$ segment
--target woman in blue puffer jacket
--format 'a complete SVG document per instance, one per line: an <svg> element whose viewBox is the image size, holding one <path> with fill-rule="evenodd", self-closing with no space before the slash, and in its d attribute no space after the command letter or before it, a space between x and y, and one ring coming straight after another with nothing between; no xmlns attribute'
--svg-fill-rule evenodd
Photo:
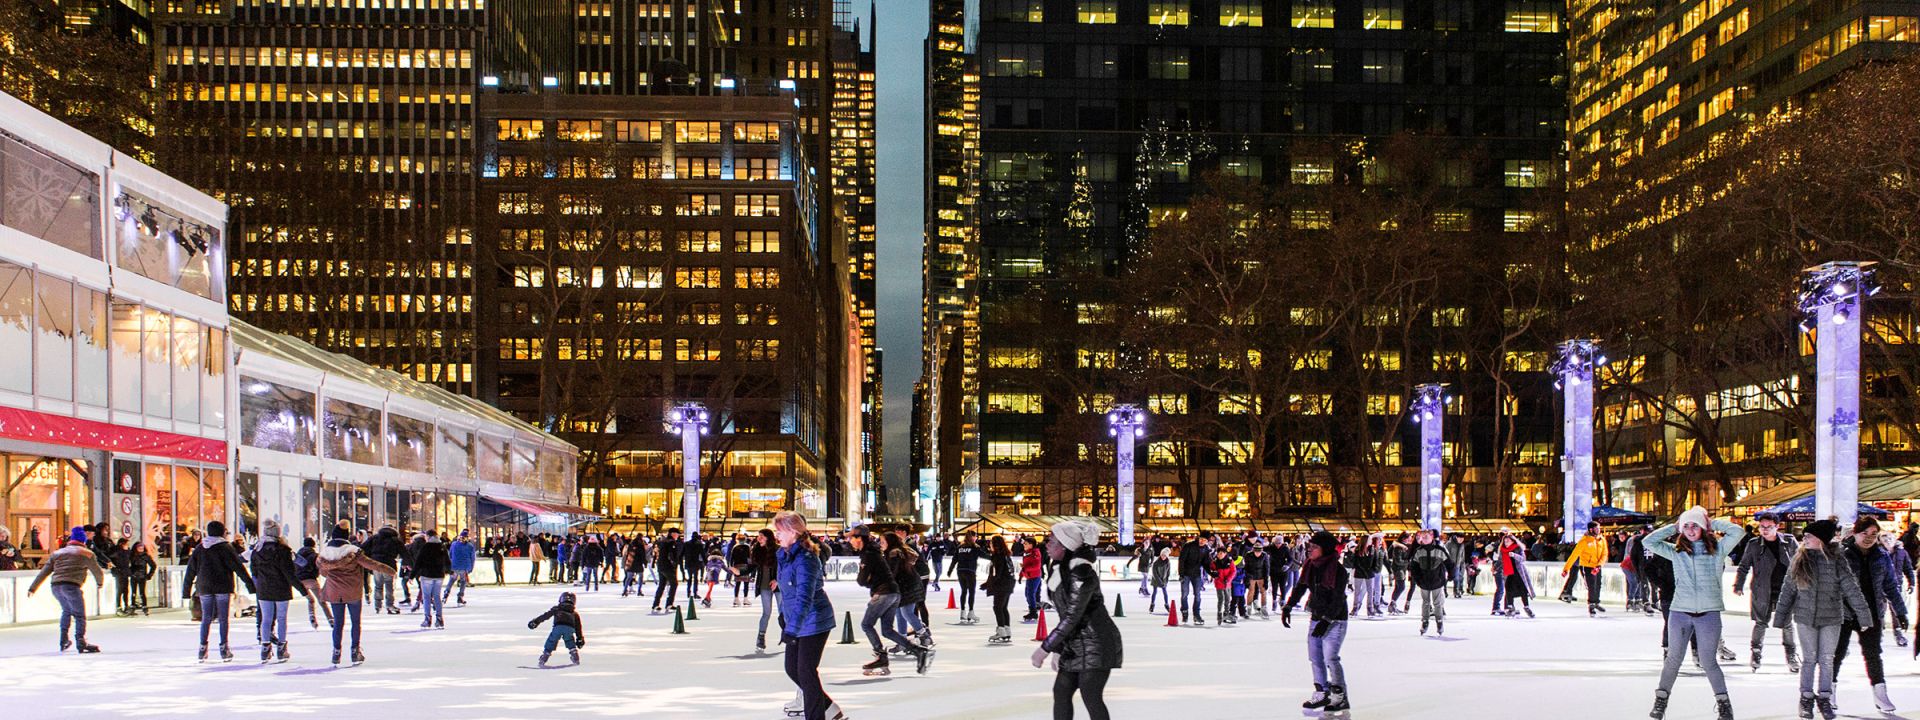
<svg viewBox="0 0 1920 720"><path fill-rule="evenodd" d="M1657 720L1664 717L1670 691L1691 641L1697 639L1700 650L1695 653L1715 694L1718 720L1732 720L1733 715L1726 685L1715 650L1719 645L1722 628L1721 613L1724 609L1721 579L1728 556L1739 545L1745 534L1743 528L1724 520L1710 520L1705 508L1696 506L1681 515L1677 523L1653 531L1642 541L1647 550L1671 563L1675 589L1669 608L1667 653L1651 717Z"/></svg>
<svg viewBox="0 0 1920 720"><path fill-rule="evenodd" d="M782 511L773 518L773 530L780 549L777 553L777 589L782 621L782 641L785 645L785 671L800 691L800 708L807 720L844 720L844 714L825 692L820 680L818 668L830 634L835 626L832 605L825 591L821 546L808 532L805 519L792 511Z"/></svg>

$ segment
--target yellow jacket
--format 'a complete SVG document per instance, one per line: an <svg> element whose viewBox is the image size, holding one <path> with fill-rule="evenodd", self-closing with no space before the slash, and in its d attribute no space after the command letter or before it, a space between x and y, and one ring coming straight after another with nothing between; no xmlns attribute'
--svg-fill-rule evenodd
<svg viewBox="0 0 1920 720"><path fill-rule="evenodd" d="M1569 571L1577 564L1582 567L1589 568L1600 568L1608 561L1608 545L1604 537L1588 536L1583 536L1578 542L1563 568L1563 572Z"/></svg>

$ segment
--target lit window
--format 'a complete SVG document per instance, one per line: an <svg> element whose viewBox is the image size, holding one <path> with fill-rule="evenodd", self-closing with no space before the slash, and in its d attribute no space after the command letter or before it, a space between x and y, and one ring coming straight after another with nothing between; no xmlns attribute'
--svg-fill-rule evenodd
<svg viewBox="0 0 1920 720"><path fill-rule="evenodd" d="M1504 165L1504 181L1506 187L1523 188L1536 188L1551 187L1555 176L1552 166L1547 161L1529 160L1505 160Z"/></svg>
<svg viewBox="0 0 1920 720"><path fill-rule="evenodd" d="M1039 414L1043 412L1043 403L1040 395L1036 393L1004 392L989 392L985 404L985 411L989 413L1030 414Z"/></svg>
<svg viewBox="0 0 1920 720"><path fill-rule="evenodd" d="M1002 369L1035 369L1041 367L1042 356L1038 348L1026 347L993 347L988 350L987 357L987 364L989 368Z"/></svg>
<svg viewBox="0 0 1920 720"><path fill-rule="evenodd" d="M1505 14L1504 31L1511 32L1556 33L1562 30L1561 11L1565 4L1533 0L1508 0Z"/></svg>
<svg viewBox="0 0 1920 720"><path fill-rule="evenodd" d="M778 268L764 267L741 267L734 270L734 287L744 289L777 289L780 285L780 276Z"/></svg>
<svg viewBox="0 0 1920 720"><path fill-rule="evenodd" d="M1223 27L1262 27L1264 23L1263 10L1264 0L1221 0L1219 8L1219 24Z"/></svg>
<svg viewBox="0 0 1920 720"><path fill-rule="evenodd" d="M991 440L986 443L986 462L990 465L1000 465L1031 462L1038 459L1041 453L1041 443L1025 441L1005 441ZM1038 498L1032 498L1036 503Z"/></svg>
<svg viewBox="0 0 1920 720"><path fill-rule="evenodd" d="M1333 178L1333 165L1332 160L1312 158L1302 158L1293 160L1290 171L1290 179L1293 184L1311 185L1330 184Z"/></svg>
<svg viewBox="0 0 1920 720"><path fill-rule="evenodd" d="M1332 0L1295 0L1292 4L1292 27L1297 28L1324 28L1329 29L1334 27L1334 4Z"/></svg>
<svg viewBox="0 0 1920 720"><path fill-rule="evenodd" d="M1365 0L1362 12L1363 29L1372 30L1397 30L1404 28L1404 8L1400 0Z"/></svg>
<svg viewBox="0 0 1920 720"><path fill-rule="evenodd" d="M1149 24L1162 27L1169 26L1188 26L1190 17L1190 0L1149 0L1147 19Z"/></svg>
<svg viewBox="0 0 1920 720"><path fill-rule="evenodd" d="M1188 410L1188 395L1181 393L1158 393L1147 396L1147 409L1154 414L1186 414Z"/></svg>
<svg viewBox="0 0 1920 720"><path fill-rule="evenodd" d="M1398 415L1402 408L1402 398L1398 395L1387 395L1369 394L1366 400L1366 411L1367 415L1389 416Z"/></svg>
<svg viewBox="0 0 1920 720"><path fill-rule="evenodd" d="M1117 23L1117 10L1118 0L1077 0L1077 22L1084 24L1112 24Z"/></svg>

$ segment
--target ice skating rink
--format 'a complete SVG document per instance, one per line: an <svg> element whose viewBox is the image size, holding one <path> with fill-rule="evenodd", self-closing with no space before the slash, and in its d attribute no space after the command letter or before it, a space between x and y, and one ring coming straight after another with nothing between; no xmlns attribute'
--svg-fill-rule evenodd
<svg viewBox="0 0 1920 720"><path fill-rule="evenodd" d="M446 630L421 630L418 615L366 614L365 666L332 668L327 632L307 628L304 601L296 600L291 663L260 666L250 618L234 618L234 662L195 663L196 627L184 612L93 622L88 638L106 651L94 656L56 653L56 628L45 625L0 629L0 697L7 718L397 717L487 719L622 717L779 720L792 691L783 671L776 630L764 655L752 649L759 607L733 609L723 587L685 635L671 635L672 615L649 616L650 598L620 598L617 586L580 596L588 640L581 666L538 669L535 662L547 629L527 630L525 622L548 608L563 587L476 587L467 607L449 607ZM1621 720L1645 717L1659 670L1658 619L1626 614L1618 606L1600 620L1550 598L1535 603L1538 620L1489 618L1488 596L1452 600L1446 638L1419 638L1417 616L1354 622L1344 652L1355 719ZM1164 614L1149 615L1134 582L1108 582L1105 591L1122 595L1125 662L1107 687L1114 718L1168 720L1301 718L1299 704L1312 687L1303 651L1304 611L1291 630L1258 618L1227 628L1166 627ZM1052 673L1029 666L1034 625L1016 625L1011 647L987 646L991 625L959 626L944 585L932 606L938 656L928 676L914 676L910 661L896 660L891 678L863 678L858 666L870 658L866 644L828 646L822 678L852 720L1050 718ZM1731 647L1742 657L1727 670L1737 718L1793 719L1798 686L1786 673L1776 634L1758 675L1746 669L1747 617L1726 614ZM1886 638L1891 694L1907 717L1920 718L1920 677L1909 653ZM1686 664L1667 717L1682 720L1711 717L1711 694L1702 674ZM1877 718L1857 651L1840 672L1841 715ZM837 617L860 616L865 591L848 582L829 583ZM1012 605L1016 622L1024 603L1016 593ZM982 595L980 611L991 622L990 606Z"/></svg>

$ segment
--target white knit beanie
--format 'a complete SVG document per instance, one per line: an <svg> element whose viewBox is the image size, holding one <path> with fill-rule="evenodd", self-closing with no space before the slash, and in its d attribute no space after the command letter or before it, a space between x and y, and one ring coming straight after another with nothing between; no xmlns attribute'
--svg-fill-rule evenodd
<svg viewBox="0 0 1920 720"><path fill-rule="evenodd" d="M1677 523L1678 527L1683 528L1689 524L1699 525L1702 529L1711 529L1712 525L1709 515L1703 507L1696 505L1679 516Z"/></svg>
<svg viewBox="0 0 1920 720"><path fill-rule="evenodd" d="M1065 548L1069 551L1073 551L1085 546L1097 545L1099 538L1099 528L1093 524L1080 520L1064 520L1055 524L1051 529L1053 537Z"/></svg>

